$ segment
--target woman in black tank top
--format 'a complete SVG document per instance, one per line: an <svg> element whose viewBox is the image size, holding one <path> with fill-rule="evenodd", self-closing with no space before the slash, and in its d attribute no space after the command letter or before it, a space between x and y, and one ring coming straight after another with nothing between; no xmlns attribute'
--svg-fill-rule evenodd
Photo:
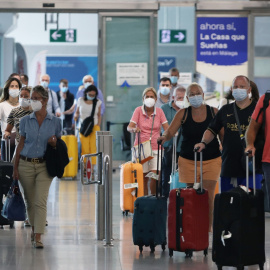
<svg viewBox="0 0 270 270"><path fill-rule="evenodd" d="M216 114L217 109L204 104L203 103L203 99L204 95L201 86L196 83L193 83L188 86L186 95L191 106L185 109L178 111L168 129L165 131L160 139L164 142L170 139L182 125L182 134L183 140L181 146L180 156L178 161L179 169L179 181L185 183L189 186L193 186L194 180L194 169L195 165L194 160L194 145L201 141L203 134ZM208 189L209 199L209 232L212 232L213 212L213 207L216 184L220 176L221 166L221 155L217 138L215 138L212 142L207 145L207 147L203 153L203 188ZM199 178L200 170L198 161L197 174L197 182L201 181Z"/></svg>

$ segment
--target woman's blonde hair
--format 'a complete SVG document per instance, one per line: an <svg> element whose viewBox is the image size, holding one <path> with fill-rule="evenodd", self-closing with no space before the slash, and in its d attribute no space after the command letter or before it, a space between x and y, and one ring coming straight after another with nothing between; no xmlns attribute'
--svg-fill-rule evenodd
<svg viewBox="0 0 270 270"><path fill-rule="evenodd" d="M186 92L186 96L188 96L191 89L191 88L195 87L199 88L202 93L203 93L203 89L202 88L198 83L194 82L190 84L187 88Z"/></svg>
<svg viewBox="0 0 270 270"><path fill-rule="evenodd" d="M142 94L142 98L144 99L144 95L145 96L147 92L152 91L154 93L156 100L157 98L157 94L156 90L152 87L149 87L145 89Z"/></svg>

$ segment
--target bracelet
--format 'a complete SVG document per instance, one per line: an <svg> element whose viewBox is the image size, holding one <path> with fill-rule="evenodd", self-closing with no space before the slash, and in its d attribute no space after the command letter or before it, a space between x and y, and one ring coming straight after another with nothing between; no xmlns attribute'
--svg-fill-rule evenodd
<svg viewBox="0 0 270 270"><path fill-rule="evenodd" d="M207 146L206 142L202 141L200 142L203 143L205 145L205 149Z"/></svg>

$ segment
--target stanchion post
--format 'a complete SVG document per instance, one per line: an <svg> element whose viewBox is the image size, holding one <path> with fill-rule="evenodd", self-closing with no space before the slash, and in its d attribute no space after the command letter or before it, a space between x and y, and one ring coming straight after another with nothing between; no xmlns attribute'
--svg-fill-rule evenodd
<svg viewBox="0 0 270 270"><path fill-rule="evenodd" d="M110 158L107 154L104 158L104 167L105 171L104 173L105 197L105 242L104 246L113 246L112 241L111 243L112 237L112 225L111 227L112 214L110 210L111 208L112 202L110 198L111 198L111 173L110 175L111 168L110 163Z"/></svg>
<svg viewBox="0 0 270 270"><path fill-rule="evenodd" d="M95 211L96 219L95 217L96 223L96 229L95 227L96 234L96 238L97 240L101 240L105 239L105 195L104 184L105 176L103 171L103 183L100 185L96 185L96 190L95 188L96 194L96 200L95 207L96 207ZM110 132L108 131L98 131L97 133L96 131L96 136L97 152L102 152L104 156L108 155L110 158L109 164L110 186L110 201L112 202L112 136ZM112 229L112 215L110 218L110 225ZM112 213L112 203L110 205L110 213Z"/></svg>

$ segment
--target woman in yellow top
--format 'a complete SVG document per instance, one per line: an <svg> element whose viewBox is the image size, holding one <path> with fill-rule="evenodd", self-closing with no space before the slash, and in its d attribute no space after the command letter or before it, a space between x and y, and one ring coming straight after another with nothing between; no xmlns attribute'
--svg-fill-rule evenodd
<svg viewBox="0 0 270 270"><path fill-rule="evenodd" d="M86 88L84 92L84 96L78 99L76 112L74 116L74 120L77 121L80 116L80 122L82 123L84 119L85 119L91 115L93 107L93 104L96 103L95 111L93 116L94 122L94 126L92 131L91 134L85 137L84 135L80 133L81 148L82 148L81 154L83 155L88 154L92 154L97 152L96 147L96 131L100 131L101 119L101 104L102 102L97 98L98 92L97 88L93 85L91 85ZM92 158L92 165L96 165L96 158ZM92 177L94 177L93 170L93 166L92 169Z"/></svg>

